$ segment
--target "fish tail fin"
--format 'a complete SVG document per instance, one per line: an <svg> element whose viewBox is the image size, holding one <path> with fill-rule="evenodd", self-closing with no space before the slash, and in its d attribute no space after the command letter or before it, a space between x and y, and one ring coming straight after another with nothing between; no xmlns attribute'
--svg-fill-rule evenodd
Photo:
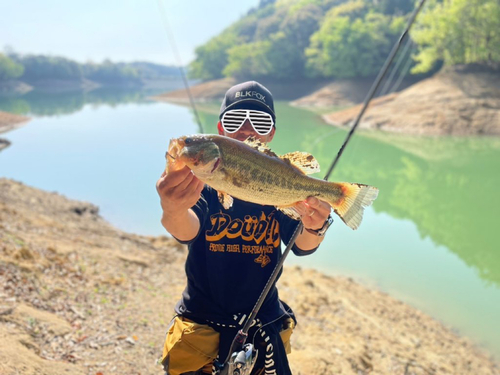
<svg viewBox="0 0 500 375"><path fill-rule="evenodd" d="M344 222L349 227L354 230L358 228L362 220L364 208L370 206L375 199L377 198L379 190L374 187L362 184L354 183L335 183L337 192L339 186L343 194L339 198L337 194L334 199L325 199L331 205L335 212Z"/></svg>

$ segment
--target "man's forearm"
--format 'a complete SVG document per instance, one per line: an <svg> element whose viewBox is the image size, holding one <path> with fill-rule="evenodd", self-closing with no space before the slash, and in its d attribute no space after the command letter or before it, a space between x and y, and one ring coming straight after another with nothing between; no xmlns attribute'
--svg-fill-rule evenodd
<svg viewBox="0 0 500 375"><path fill-rule="evenodd" d="M182 241L189 241L193 239L198 233L200 228L200 223L198 218L194 212L190 208L186 211L178 212L169 212L164 210L161 222L162 224L169 233L176 238Z"/></svg>
<svg viewBox="0 0 500 375"><path fill-rule="evenodd" d="M297 247L304 251L309 251L314 249L317 248L324 238L323 236L318 236L314 234L309 233L307 230L303 229L302 233L297 237L296 242Z"/></svg>

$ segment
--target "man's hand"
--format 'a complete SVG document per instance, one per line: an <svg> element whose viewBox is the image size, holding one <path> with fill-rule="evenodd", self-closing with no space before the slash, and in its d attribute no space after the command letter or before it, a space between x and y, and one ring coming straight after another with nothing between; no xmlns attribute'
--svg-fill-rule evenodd
<svg viewBox="0 0 500 375"><path fill-rule="evenodd" d="M315 230L322 228L330 213L331 209L329 204L314 197L308 197L305 201L301 202L297 205L295 207L301 216L301 220L305 228ZM305 230L297 237L296 244L299 248L305 251L314 249L321 243L324 238L308 232Z"/></svg>
<svg viewBox="0 0 500 375"><path fill-rule="evenodd" d="M163 172L156 184L157 191L160 197L161 203L164 213L169 216L175 216L175 213L179 212L186 211L196 203L200 197L201 192L204 186L203 182L196 178L189 168L186 166L181 169L176 171Z"/></svg>
<svg viewBox="0 0 500 375"><path fill-rule="evenodd" d="M187 166L178 170L170 170L162 174L156 184L156 188L159 195L163 211L162 224L173 236L181 240L190 240L194 238L199 230L200 224L198 218L190 208L198 201L204 186L203 182L196 178L189 168Z"/></svg>
<svg viewBox="0 0 500 375"><path fill-rule="evenodd" d="M305 228L314 230L322 228L330 213L331 209L330 205L326 202L318 199L314 197L308 197L307 199L295 207L301 216L301 220Z"/></svg>

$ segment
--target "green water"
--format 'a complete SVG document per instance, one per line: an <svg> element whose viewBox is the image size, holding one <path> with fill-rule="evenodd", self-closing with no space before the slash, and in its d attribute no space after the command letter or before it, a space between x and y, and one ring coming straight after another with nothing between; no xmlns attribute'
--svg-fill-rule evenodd
<svg viewBox="0 0 500 375"><path fill-rule="evenodd" d="M367 209L360 230L352 231L337 219L320 249L313 256L287 259L287 264L299 264L332 274L353 277L408 302L486 347L500 357L500 238L497 215L500 209L499 189L500 138L435 138L413 137L377 132L360 132L352 139L330 180L358 182L379 187L380 193L372 208ZM145 234L164 234L159 222L159 207L154 184L164 165L163 157L169 137L198 132L216 133L218 104L198 106L204 129L199 129L190 110L185 107L148 101L146 92L97 91L96 92L53 95L30 94L20 98L0 99L0 109L33 116L33 120L26 126L1 136L11 141L12 145L0 153L0 174L48 190L55 190L74 198L98 203L104 217L123 229ZM285 102L276 105L277 119L277 134L270 147L279 154L297 150L313 153L325 172L346 136L345 131L325 125L319 116L306 110L291 107Z"/></svg>

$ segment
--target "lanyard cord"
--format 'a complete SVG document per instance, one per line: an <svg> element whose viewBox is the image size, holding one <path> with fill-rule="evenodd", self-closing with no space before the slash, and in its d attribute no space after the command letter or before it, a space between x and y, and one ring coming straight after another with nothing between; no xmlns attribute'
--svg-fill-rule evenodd
<svg viewBox="0 0 500 375"><path fill-rule="evenodd" d="M380 84L387 72L389 67L408 33L416 18L426 0L421 0L417 7L415 8L403 33L393 47L389 55L374 82L366 97L362 108L352 126L348 134L337 155L330 166L324 178L327 181L341 156L344 150L355 131L370 102L375 94ZM303 224L300 220L283 254L273 271L255 305L245 323L243 327L234 338L226 359L220 367L223 367L230 359L233 352L239 347L243 346L246 341L250 327L271 288L276 280L285 260L294 244L298 236L303 230Z"/></svg>

